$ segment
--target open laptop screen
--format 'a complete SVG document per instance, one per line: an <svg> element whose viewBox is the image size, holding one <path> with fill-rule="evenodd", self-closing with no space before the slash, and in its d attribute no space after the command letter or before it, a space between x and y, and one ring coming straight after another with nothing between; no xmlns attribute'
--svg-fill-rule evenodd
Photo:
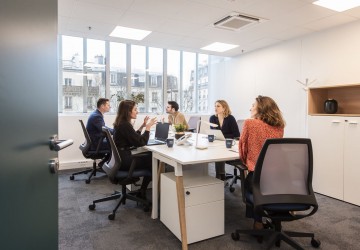
<svg viewBox="0 0 360 250"><path fill-rule="evenodd" d="M160 122L156 124L155 136L155 140L167 141L165 140L168 138L169 128L169 123L162 123Z"/></svg>
<svg viewBox="0 0 360 250"><path fill-rule="evenodd" d="M157 123L156 126L154 139L149 140L147 144L148 145L154 145L165 144L168 137L169 129L169 123Z"/></svg>
<svg viewBox="0 0 360 250"><path fill-rule="evenodd" d="M215 135L215 140L223 140L224 142L225 138L221 130L215 129L208 129L207 132L207 134L211 134Z"/></svg>

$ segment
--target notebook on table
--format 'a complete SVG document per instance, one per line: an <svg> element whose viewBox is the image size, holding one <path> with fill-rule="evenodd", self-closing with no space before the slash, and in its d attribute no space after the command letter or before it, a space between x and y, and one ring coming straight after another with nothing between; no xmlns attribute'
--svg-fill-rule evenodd
<svg viewBox="0 0 360 250"><path fill-rule="evenodd" d="M166 144L166 139L167 141L169 130L169 123L161 123L161 122L156 124L155 132L155 136L154 139L150 139L147 144L148 146L153 145L157 145Z"/></svg>

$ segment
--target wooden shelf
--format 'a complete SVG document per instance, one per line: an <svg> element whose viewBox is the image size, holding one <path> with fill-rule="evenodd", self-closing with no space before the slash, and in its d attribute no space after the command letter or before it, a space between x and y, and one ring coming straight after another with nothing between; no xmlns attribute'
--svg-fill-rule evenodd
<svg viewBox="0 0 360 250"><path fill-rule="evenodd" d="M353 85L340 85L319 87L309 88L308 95L308 114L316 116L316 115L331 116L360 116L360 84L355 84ZM324 112L324 102L328 99L335 99L338 103L338 110L336 114L328 114Z"/></svg>

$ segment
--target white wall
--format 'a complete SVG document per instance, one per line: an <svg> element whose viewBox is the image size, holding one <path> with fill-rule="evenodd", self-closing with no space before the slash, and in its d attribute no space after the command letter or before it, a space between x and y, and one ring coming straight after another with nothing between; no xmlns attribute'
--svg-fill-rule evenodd
<svg viewBox="0 0 360 250"><path fill-rule="evenodd" d="M82 154L78 146L84 142L84 135L79 122L80 118L84 123L86 125L89 114L85 114L69 115L59 114L58 124L59 130L58 135L60 139L74 139L74 144L60 151L59 150L59 154L60 170L69 169L88 167L92 167L92 160L87 160ZM104 116L105 124L110 127L113 127L113 123L115 119L116 115L105 114ZM144 115L138 115L134 126L136 130L140 126L144 119ZM164 116L166 122L167 120L167 115L157 115L159 122ZM206 124L201 124L201 130L204 131L204 129L208 127ZM209 120L209 116L203 115L202 119L207 121ZM188 121L189 115L184 115ZM153 117L153 114L148 116Z"/></svg>
<svg viewBox="0 0 360 250"><path fill-rule="evenodd" d="M297 81L305 82L305 78L314 83L310 86L353 84L360 82L360 72L359 68L360 54L360 21L342 26L279 44L271 47L245 54L233 59L211 65L210 86L212 86L209 97L211 103L220 98L228 101L236 119L249 117L249 110L257 95L266 95L272 97L277 103L282 111L287 124L285 131L285 137L307 137L307 93Z"/></svg>

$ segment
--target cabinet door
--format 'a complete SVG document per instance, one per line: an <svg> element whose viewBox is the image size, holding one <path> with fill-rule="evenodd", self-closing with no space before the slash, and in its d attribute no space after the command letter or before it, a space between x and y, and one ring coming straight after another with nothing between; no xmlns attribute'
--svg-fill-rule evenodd
<svg viewBox="0 0 360 250"><path fill-rule="evenodd" d="M348 117L347 121L345 124L345 129L344 160L344 200L353 204L360 205L360 196L358 191L359 185L358 180L360 176L360 118L354 117Z"/></svg>
<svg viewBox="0 0 360 250"><path fill-rule="evenodd" d="M309 136L312 140L314 161L313 164L313 185L314 191L326 195L343 200L343 156L344 134L344 117L328 116L309 116Z"/></svg>

